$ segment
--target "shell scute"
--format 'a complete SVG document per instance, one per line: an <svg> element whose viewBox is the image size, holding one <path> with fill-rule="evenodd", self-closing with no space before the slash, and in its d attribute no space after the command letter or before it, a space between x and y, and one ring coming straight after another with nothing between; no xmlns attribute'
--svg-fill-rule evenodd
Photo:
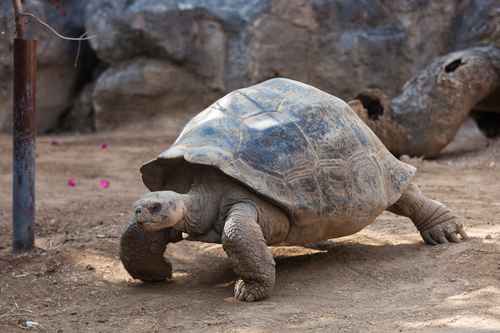
<svg viewBox="0 0 500 333"><path fill-rule="evenodd" d="M284 178L295 169L305 165L310 167L310 161L315 159L314 151L304 136L297 128L296 124L287 120L283 115L275 113L269 113L252 117L244 121L241 132L241 141L238 150L238 157L243 160L251 167L278 178Z"/></svg>
<svg viewBox="0 0 500 333"><path fill-rule="evenodd" d="M228 116L241 119L247 119L264 113L273 112L277 110L283 96L281 93L267 89L258 89L254 87L250 87L243 90L245 91L238 90L216 102L214 106L218 109L222 110Z"/></svg>
<svg viewBox="0 0 500 333"><path fill-rule="evenodd" d="M324 202L329 203L324 205L322 210L323 216L330 216L337 219L346 219L352 216L351 212L352 198L354 192L352 183L351 182L351 173L346 163L338 160L333 160L331 161L324 161L317 172L319 181L322 185L321 188Z"/></svg>
<svg viewBox="0 0 500 333"><path fill-rule="evenodd" d="M266 81L259 84L258 87L268 89L279 93L283 95L301 93L308 92L315 93L319 92L319 90L309 85L299 82L291 80L285 79L272 79Z"/></svg>
<svg viewBox="0 0 500 333"><path fill-rule="evenodd" d="M353 216L357 218L364 218L374 216L378 216L386 208L387 202L387 194L385 190L385 182L383 182L383 176L380 171L368 154L357 153L349 159L349 167L352 173L352 177L353 187L360 193L353 197L352 206Z"/></svg>
<svg viewBox="0 0 500 333"><path fill-rule="evenodd" d="M172 147L175 149L177 145L181 145L187 149L198 147L212 147L233 152L237 149L240 134L241 120L228 116L222 111L215 109L211 109L211 112L205 114L204 117L200 117L197 121L189 124L182 132ZM167 155L160 155L165 157Z"/></svg>

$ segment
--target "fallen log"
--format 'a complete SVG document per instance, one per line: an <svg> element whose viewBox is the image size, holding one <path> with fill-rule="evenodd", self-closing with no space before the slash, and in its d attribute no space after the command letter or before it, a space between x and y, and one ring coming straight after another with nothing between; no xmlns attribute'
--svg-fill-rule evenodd
<svg viewBox="0 0 500 333"><path fill-rule="evenodd" d="M487 136L500 136L500 47L495 45L483 47L477 47L448 54L439 58L417 75L406 83L401 94L397 98L389 99L380 89L367 89L358 94L349 104L358 115L375 133L392 153L397 156L405 154L413 156L435 157L451 141L468 115L474 110L472 115Z"/></svg>

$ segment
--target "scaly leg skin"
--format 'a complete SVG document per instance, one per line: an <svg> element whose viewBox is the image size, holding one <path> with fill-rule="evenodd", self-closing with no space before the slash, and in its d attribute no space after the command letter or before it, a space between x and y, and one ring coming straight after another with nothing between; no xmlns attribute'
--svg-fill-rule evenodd
<svg viewBox="0 0 500 333"><path fill-rule="evenodd" d="M430 199L423 195L417 185L410 183L403 193L399 200L393 205L386 209L391 212L411 218L426 243L433 245L448 243L448 240L459 243L458 233L460 234L463 240L469 239L463 228L463 225L459 218L446 207L440 203Z"/></svg>
<svg viewBox="0 0 500 333"><path fill-rule="evenodd" d="M120 241L120 248L119 255L125 268L133 278L141 280L145 282L155 282L164 280L172 277L172 267L169 261L163 257L168 241L168 231L164 230L153 232L147 232L140 229L137 225L134 217L123 232Z"/></svg>
<svg viewBox="0 0 500 333"><path fill-rule="evenodd" d="M237 300L250 302L268 297L270 296L275 282L275 263L268 248L261 229L257 222L257 210L253 205L245 203L240 203L233 206L230 211L224 227L222 238L222 244L234 271L240 278L235 285L234 296Z"/></svg>

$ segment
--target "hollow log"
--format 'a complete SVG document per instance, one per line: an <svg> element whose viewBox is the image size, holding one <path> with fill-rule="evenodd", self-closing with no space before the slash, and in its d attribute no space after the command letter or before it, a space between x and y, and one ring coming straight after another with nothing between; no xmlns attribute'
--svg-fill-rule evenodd
<svg viewBox="0 0 500 333"><path fill-rule="evenodd" d="M451 141L470 112L474 109L473 117L488 135L494 136L500 132L500 123L496 124L484 119L500 119L500 105L496 103L500 98L500 47L495 45L481 47L477 47L451 53L439 58L404 85L403 92L397 97L389 100L383 92L377 89L367 89L358 94L349 104L358 115L375 133L392 153L397 156L405 154L413 156L435 157ZM482 127L479 120L483 122Z"/></svg>

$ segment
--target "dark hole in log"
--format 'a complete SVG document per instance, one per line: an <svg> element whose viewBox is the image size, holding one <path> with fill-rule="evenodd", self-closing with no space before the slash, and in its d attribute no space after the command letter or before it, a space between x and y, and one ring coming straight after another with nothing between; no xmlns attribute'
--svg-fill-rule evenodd
<svg viewBox="0 0 500 333"><path fill-rule="evenodd" d="M368 118L372 120L376 120L384 113L384 109L382 105L381 104L379 99L373 96L366 95L361 93L356 98L361 101L361 102L368 113Z"/></svg>
<svg viewBox="0 0 500 333"><path fill-rule="evenodd" d="M448 73L455 71L462 63L461 59L456 59L458 60L455 60L446 66L445 67L445 72Z"/></svg>
<svg viewBox="0 0 500 333"><path fill-rule="evenodd" d="M491 112L477 111L473 110L470 114L471 118L475 120L478 127L485 136L489 138L500 138L500 113L495 112Z"/></svg>

